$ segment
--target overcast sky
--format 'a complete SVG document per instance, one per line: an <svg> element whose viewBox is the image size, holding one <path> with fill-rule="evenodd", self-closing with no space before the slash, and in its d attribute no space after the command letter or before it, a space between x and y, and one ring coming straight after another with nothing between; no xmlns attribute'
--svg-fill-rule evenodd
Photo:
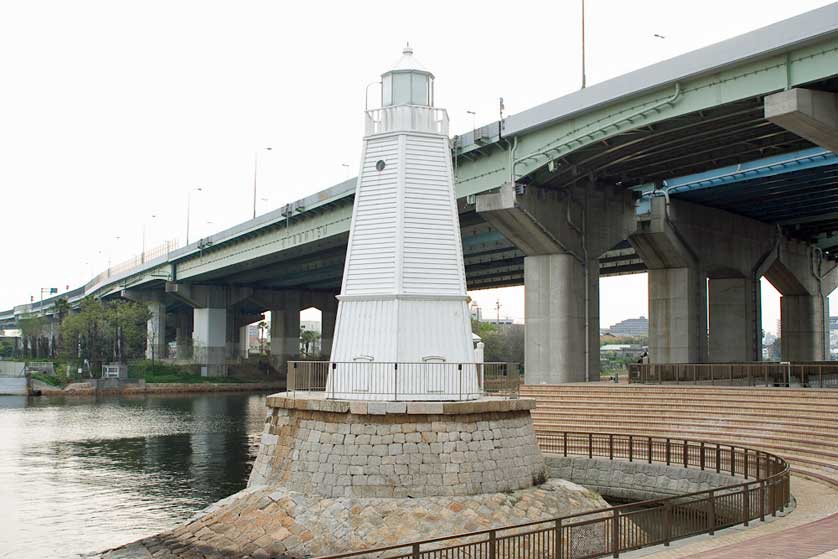
<svg viewBox="0 0 838 559"><path fill-rule="evenodd" d="M258 208L259 214L346 179L360 156L365 86L397 59L406 40L436 77L437 105L449 109L453 134L471 129L473 110L479 123L496 119L498 96L503 96L509 114L577 90L580 83L580 1L442 2L119 1L7 1L0 3L0 189L4 243L0 264L0 309L38 298L39 287L76 287L103 269L140 251L146 227L146 248L185 235L187 192L200 185L204 191L192 194L192 240L243 221L252 215L253 152L271 146L260 158ZM706 0L699 2L587 0L588 80L591 84L830 3L825 0ZM645 274L602 280L602 325L647 313ZM503 314L523 319L523 288L472 293L483 307L493 307L499 296ZM776 298L766 303L764 323L773 331L779 312Z"/></svg>

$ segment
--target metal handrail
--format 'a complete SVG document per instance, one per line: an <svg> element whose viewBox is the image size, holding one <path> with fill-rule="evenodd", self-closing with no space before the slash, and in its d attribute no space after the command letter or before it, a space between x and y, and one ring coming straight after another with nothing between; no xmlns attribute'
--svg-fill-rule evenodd
<svg viewBox="0 0 838 559"><path fill-rule="evenodd" d="M431 559L443 556L448 559L498 558L515 545L516 555L533 559L587 559L610 555L617 557L623 552L661 544L668 545L675 540L707 533L712 535L716 530L765 518L783 511L790 503L790 466L782 457L753 449L682 439L619 434L564 432L538 432L536 437L544 453L561 448L561 454L634 461L657 462L674 465L673 456L680 456L679 465L749 478L753 475L753 480L702 491L620 505L548 519L325 556L318 559L344 559L404 549L406 553L391 555L391 559ZM573 538L579 532L588 539ZM647 532L638 526L652 526Z"/></svg>
<svg viewBox="0 0 838 559"><path fill-rule="evenodd" d="M838 388L838 362L743 362L739 363L670 363L628 364L628 382L639 384L662 384L723 385L753 386Z"/></svg>
<svg viewBox="0 0 838 559"><path fill-rule="evenodd" d="M447 136L449 129L449 121L446 109L417 105L398 105L366 110L365 129L365 136L406 130L436 134Z"/></svg>
<svg viewBox="0 0 838 559"><path fill-rule="evenodd" d="M297 392L324 392L331 398L352 397L355 393L371 399L393 400L430 395L439 399L462 400L489 394L517 397L523 378L518 363L491 362L479 363L429 362L382 362L366 361L346 362L324 361L288 361L287 392L293 395Z"/></svg>

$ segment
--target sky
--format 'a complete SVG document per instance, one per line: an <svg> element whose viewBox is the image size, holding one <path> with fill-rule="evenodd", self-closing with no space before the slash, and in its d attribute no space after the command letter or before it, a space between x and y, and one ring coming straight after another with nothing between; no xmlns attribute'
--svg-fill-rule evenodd
<svg viewBox="0 0 838 559"><path fill-rule="evenodd" d="M402 3L398 2L162 1L10 0L0 3L0 212L5 240L0 258L0 308L5 309L38 297L41 287L75 288L108 266L170 239L185 240L187 199L191 198L191 241L252 217L254 157L259 152L256 210L260 214L349 178L360 158L365 88L396 60L408 40L419 58L436 76L436 105L448 109L454 134L497 118L497 98L502 96L509 115L580 88L580 1L572 0L500 2L478 1ZM709 0L676 4L662 0L586 0L587 77L589 85L830 3L825 0ZM602 326L647 313L645 274L605 279L601 282ZM523 319L523 287L471 293L481 306L492 309L500 299L502 315ZM780 303L768 299L763 321L774 330Z"/></svg>

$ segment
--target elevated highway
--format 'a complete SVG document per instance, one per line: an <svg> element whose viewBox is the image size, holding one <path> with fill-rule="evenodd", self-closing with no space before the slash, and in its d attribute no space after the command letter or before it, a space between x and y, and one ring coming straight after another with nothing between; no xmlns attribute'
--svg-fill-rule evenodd
<svg viewBox="0 0 838 559"><path fill-rule="evenodd" d="M789 334L788 357L799 361L825 357L825 298L834 286L833 273L838 246L838 161L833 153L838 132L838 3L595 85L452 138L452 148L468 286L473 289L526 284L527 368L530 382L580 380L598 371L598 277L649 270L651 358L661 361L751 360L759 358L759 278L768 277L784 296L783 332ZM153 306L155 329L172 331L185 345L188 338L234 355L241 326L268 309L279 312L271 345L280 360L294 353L295 314L303 304L323 309L325 347L340 283L354 195L354 178L322 191L197 242L109 270L65 295L73 305L85 296L134 298ZM20 316L42 310L38 302L0 312L0 325L13 324ZM43 300L47 314L55 299Z"/></svg>

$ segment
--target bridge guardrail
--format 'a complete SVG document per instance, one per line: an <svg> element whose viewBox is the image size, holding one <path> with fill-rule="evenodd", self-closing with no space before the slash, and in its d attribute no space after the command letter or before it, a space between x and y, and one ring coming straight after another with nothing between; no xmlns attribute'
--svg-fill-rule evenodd
<svg viewBox="0 0 838 559"><path fill-rule="evenodd" d="M790 468L785 460L769 453L751 449L690 440L620 434L564 432L538 432L537 437L540 448L545 453L657 463L744 476L745 482L704 491L599 509L583 513L491 529L325 556L318 559L346 559L360 557L386 556L391 559L498 559L502 557L534 559L588 559L607 556L619 557L620 553L660 544L667 545L676 540L706 533L712 535L717 530L766 518L784 511L790 503Z"/></svg>
<svg viewBox="0 0 838 559"><path fill-rule="evenodd" d="M749 363L702 363L698 364L682 363L628 364L628 382L639 384L675 384L753 386L838 388L838 362L753 362Z"/></svg>

